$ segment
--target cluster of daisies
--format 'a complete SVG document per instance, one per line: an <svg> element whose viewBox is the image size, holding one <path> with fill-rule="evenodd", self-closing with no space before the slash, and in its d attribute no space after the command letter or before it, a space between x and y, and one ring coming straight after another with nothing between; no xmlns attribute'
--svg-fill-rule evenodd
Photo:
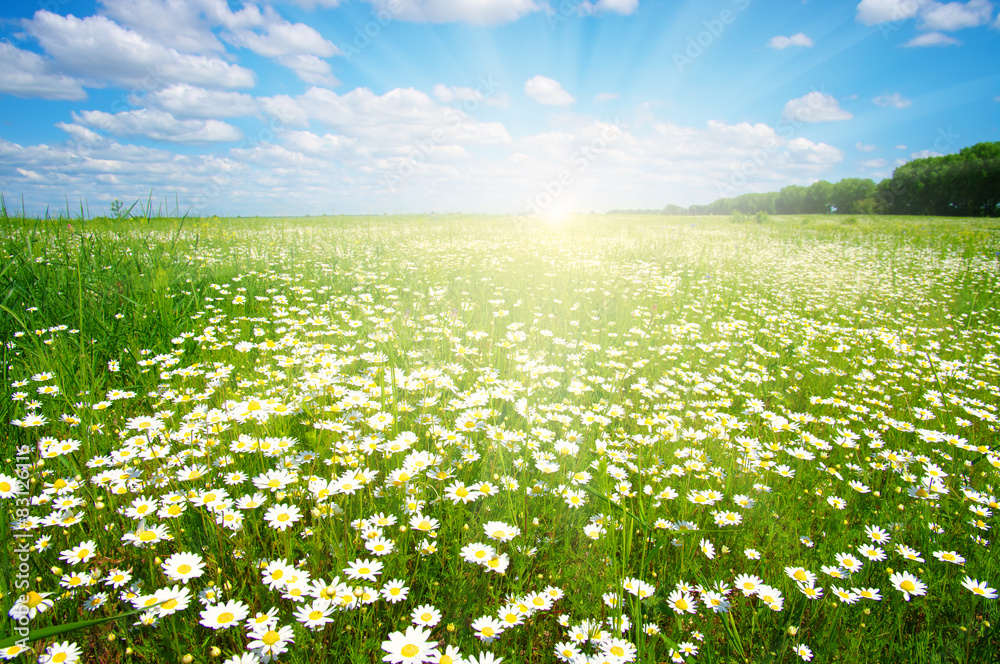
<svg viewBox="0 0 1000 664"><path fill-rule="evenodd" d="M894 253L896 286L882 291L883 246L789 245L749 234L736 249L715 234L673 230L658 238L678 251L622 260L623 237L602 242L545 235L529 238L517 271L496 241L397 237L392 271L381 254L357 244L331 269L332 240L317 230L310 255L290 257L276 244L264 267L206 287L202 308L164 353L132 348L110 363L102 391L67 395L70 377L32 365L11 386L19 436L32 442L32 483L0 473L0 499L30 498L30 512L12 525L50 572L10 612L37 621L89 612L138 611L130 629L145 630L186 615L192 629L243 636L229 663L270 662L369 610L387 613L415 603L405 632L391 631L382 645L385 662L500 662L492 652L543 618L564 595L584 617L556 619L565 631L552 656L566 662L632 662L641 656L634 634L656 635L676 623L632 625L635 603L657 598L687 626L668 655L677 663L698 655L715 618L742 603L780 613L799 599L868 606L931 599L940 570L962 569L961 587L975 600L998 597L983 576L998 499L995 492L1000 331L970 314L934 324L938 295L976 278L987 293L998 269L990 261L922 252ZM417 564L452 570L445 556L459 556L459 570L485 583L508 585L518 569L541 573L538 554L560 537L603 557L635 516L623 512L641 502L648 533L666 559L687 542L713 582L706 586L685 582L659 592L644 570L603 565L603 579L566 580L534 593L510 592L455 628L462 647L445 643L450 608L429 603ZM752 524L779 519L774 494L801 495L817 517L889 507L845 529L829 547L825 528L802 526L800 565L772 564L788 552L758 550ZM63 325L25 331L56 349L76 332ZM70 641L46 645L43 661L75 662L81 651ZM248 571L260 582L251 599L218 582ZM211 534L225 554L194 544L194 532ZM742 256L732 274L727 261L700 263L707 255ZM812 649L798 642L795 653L808 661ZM0 654L10 660L25 651L16 646ZM233 259L207 253L206 265Z"/></svg>

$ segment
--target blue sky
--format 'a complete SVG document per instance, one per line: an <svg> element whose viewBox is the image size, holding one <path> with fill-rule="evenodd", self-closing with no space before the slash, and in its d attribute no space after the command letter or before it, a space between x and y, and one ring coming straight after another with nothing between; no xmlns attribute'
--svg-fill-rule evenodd
<svg viewBox="0 0 1000 664"><path fill-rule="evenodd" d="M93 215L108 210L111 200L166 199L197 215L431 212L544 213L700 204L724 196L847 177L887 178L896 166L917 157L952 152L981 141L1000 141L1000 3L875 0L852 2L585 0L299 0L231 2L217 0L7 0L0 12L0 191L32 212L88 205Z"/></svg>

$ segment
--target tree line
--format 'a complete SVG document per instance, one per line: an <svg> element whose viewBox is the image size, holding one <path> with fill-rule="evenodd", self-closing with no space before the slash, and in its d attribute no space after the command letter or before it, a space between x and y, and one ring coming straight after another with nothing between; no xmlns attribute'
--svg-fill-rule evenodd
<svg viewBox="0 0 1000 664"><path fill-rule="evenodd" d="M948 155L916 159L896 168L891 177L878 182L864 178L847 178L834 183L822 180L808 186L789 185L777 192L751 193L732 198L722 198L705 205L693 205L687 208L671 204L655 212L668 215L749 214L808 214L812 213L875 214L994 217L1000 216L1000 142L982 142Z"/></svg>

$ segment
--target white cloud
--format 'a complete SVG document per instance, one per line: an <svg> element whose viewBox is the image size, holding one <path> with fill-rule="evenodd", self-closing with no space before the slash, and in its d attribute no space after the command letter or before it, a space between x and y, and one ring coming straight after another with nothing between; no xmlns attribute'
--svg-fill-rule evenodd
<svg viewBox="0 0 1000 664"><path fill-rule="evenodd" d="M55 100L77 100L86 98L86 93L78 80L52 70L52 63L44 59L36 53L18 48L6 41L0 41L0 93L5 93L20 97L31 97Z"/></svg>
<svg viewBox="0 0 1000 664"><path fill-rule="evenodd" d="M620 94L616 93L603 92L597 94L594 98L594 102L601 102L615 100L620 98Z"/></svg>
<svg viewBox="0 0 1000 664"><path fill-rule="evenodd" d="M813 47L814 41L803 33L798 33L790 37L782 36L776 36L770 39L767 45L771 48L782 50L790 46Z"/></svg>
<svg viewBox="0 0 1000 664"><path fill-rule="evenodd" d="M253 115L258 111L258 104L253 96L239 92L211 90L186 84L176 84L148 93L144 96L133 95L128 99L133 106L149 105L160 108L179 118L191 118L212 119Z"/></svg>
<svg viewBox="0 0 1000 664"><path fill-rule="evenodd" d="M952 31L967 28L975 27L989 23L992 15L992 4L987 0L971 0L967 3L955 2L944 3L930 2L921 9L919 28L927 30L940 31Z"/></svg>
<svg viewBox="0 0 1000 664"><path fill-rule="evenodd" d="M881 159L866 160L861 162L861 165L865 168L879 168L884 167L887 163L885 159Z"/></svg>
<svg viewBox="0 0 1000 664"><path fill-rule="evenodd" d="M525 82L524 89L528 96L541 105L567 106L575 102L574 98L556 81L544 76L538 75Z"/></svg>
<svg viewBox="0 0 1000 664"><path fill-rule="evenodd" d="M891 94L879 96L874 98L873 101L876 105L884 107L892 107L900 109L909 107L912 103L912 101L903 97L898 91Z"/></svg>
<svg viewBox="0 0 1000 664"><path fill-rule="evenodd" d="M447 104L451 104L457 102L481 102L485 96L479 91L469 87L449 86L442 84L438 84L433 87L433 95L440 101Z"/></svg>
<svg viewBox="0 0 1000 664"><path fill-rule="evenodd" d="M877 149L875 145L871 145L860 143L862 142L857 142L855 147L860 151L865 152L869 152L873 151Z"/></svg>
<svg viewBox="0 0 1000 664"><path fill-rule="evenodd" d="M926 149L917 152L911 153L911 159L920 159L932 157L939 157L944 155L939 152L932 150Z"/></svg>
<svg viewBox="0 0 1000 664"><path fill-rule="evenodd" d="M931 32L916 36L906 43L903 47L931 47L957 45L961 43L957 40L940 32Z"/></svg>
<svg viewBox="0 0 1000 664"><path fill-rule="evenodd" d="M182 53L149 40L137 32L123 27L103 16L94 16L82 19L70 15L63 16L39 9L32 19L24 21L26 32L37 40L61 71L94 80L97 86L109 80L127 86L139 86L152 89L168 83L182 82L209 87L224 88L252 87L256 79L253 71L226 62L219 57Z"/></svg>
<svg viewBox="0 0 1000 664"><path fill-rule="evenodd" d="M330 57L340 53L339 49L331 42L322 37L315 29L302 23L293 24L283 19L272 9L268 8L263 14L254 19L253 27L243 27L232 30L223 36L225 40L234 45L248 49L264 57L275 58L292 55L313 55L323 57Z"/></svg>
<svg viewBox="0 0 1000 664"><path fill-rule="evenodd" d="M165 111L150 109L139 109L111 114L101 111L89 111L73 112L73 119L80 125L93 128L119 137L140 137L175 143L204 143L237 141L242 138L242 133L235 127L219 120L178 120Z"/></svg>
<svg viewBox="0 0 1000 664"><path fill-rule="evenodd" d="M579 7L580 14L591 15L605 12L616 13L624 15L630 15L637 9L639 4L638 0L599 0L593 3L588 1L582 2Z"/></svg>
<svg viewBox="0 0 1000 664"><path fill-rule="evenodd" d="M333 75L330 63L314 55L304 54L279 56L276 61L293 70L300 79L306 83L328 87L336 87L340 85L340 81Z"/></svg>
<svg viewBox="0 0 1000 664"><path fill-rule="evenodd" d="M922 4L926 4L927 0L862 0L857 6L856 20L867 25L872 25L884 22L905 20L916 16Z"/></svg>
<svg viewBox="0 0 1000 664"><path fill-rule="evenodd" d="M831 95L817 91L813 91L799 98L793 99L786 103L782 113L782 119L793 121L810 123L847 120L853 118L852 114L840 107L838 101Z"/></svg>
<svg viewBox="0 0 1000 664"><path fill-rule="evenodd" d="M369 0L378 12L385 12L394 19L413 22L445 23L450 22L458 22L482 25L508 23L516 20L527 14L540 10L543 7L533 0Z"/></svg>

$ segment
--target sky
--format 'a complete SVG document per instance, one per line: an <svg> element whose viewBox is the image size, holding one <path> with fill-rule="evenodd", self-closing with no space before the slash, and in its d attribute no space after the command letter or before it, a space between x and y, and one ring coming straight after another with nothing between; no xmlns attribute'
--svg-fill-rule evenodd
<svg viewBox="0 0 1000 664"><path fill-rule="evenodd" d="M0 189L9 207L33 214L108 214L113 201L153 201L154 208L199 216L420 213L560 214L618 209L655 209L850 177L884 179L901 163L1000 138L1000 2L715 0L43 0L5 0L0 9Z"/></svg>

